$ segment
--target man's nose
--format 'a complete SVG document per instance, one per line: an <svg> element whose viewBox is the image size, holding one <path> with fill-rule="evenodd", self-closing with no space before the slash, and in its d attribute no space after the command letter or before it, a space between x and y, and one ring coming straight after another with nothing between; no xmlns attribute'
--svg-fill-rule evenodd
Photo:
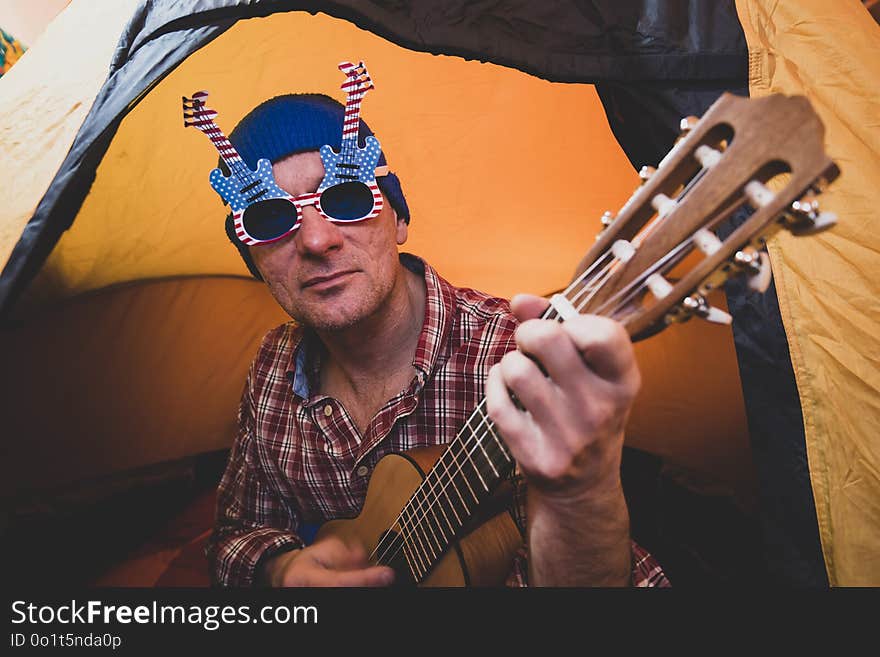
<svg viewBox="0 0 880 657"><path fill-rule="evenodd" d="M305 254L322 255L342 245L343 238L342 233L337 225L323 218L314 206L308 206L302 209L302 220L296 236L299 249Z"/></svg>

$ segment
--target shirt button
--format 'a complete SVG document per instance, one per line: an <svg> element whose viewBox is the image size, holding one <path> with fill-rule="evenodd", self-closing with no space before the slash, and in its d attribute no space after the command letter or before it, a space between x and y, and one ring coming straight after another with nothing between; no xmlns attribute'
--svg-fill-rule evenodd
<svg viewBox="0 0 880 657"><path fill-rule="evenodd" d="M358 467L356 471L356 474L361 477L365 477L368 473L370 469L366 466L362 465L362 466Z"/></svg>
<svg viewBox="0 0 880 657"><path fill-rule="evenodd" d="M328 404L323 408L324 415L328 417L332 415L333 411L332 405Z"/></svg>

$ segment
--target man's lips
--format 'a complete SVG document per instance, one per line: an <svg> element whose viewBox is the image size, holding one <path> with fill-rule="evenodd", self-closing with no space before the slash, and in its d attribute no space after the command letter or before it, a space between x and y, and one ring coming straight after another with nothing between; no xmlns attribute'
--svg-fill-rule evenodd
<svg viewBox="0 0 880 657"><path fill-rule="evenodd" d="M327 287L336 283L336 282L349 274L354 273L354 270L346 270L312 277L303 282L301 286L303 289L313 287Z"/></svg>

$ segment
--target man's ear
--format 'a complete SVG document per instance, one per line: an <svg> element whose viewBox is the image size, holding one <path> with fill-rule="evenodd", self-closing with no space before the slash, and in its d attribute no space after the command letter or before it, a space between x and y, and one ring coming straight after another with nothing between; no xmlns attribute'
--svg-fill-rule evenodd
<svg viewBox="0 0 880 657"><path fill-rule="evenodd" d="M396 240L398 245L402 245L406 242L408 235L408 225L404 219L398 217L397 211L392 208L392 210L396 224Z"/></svg>

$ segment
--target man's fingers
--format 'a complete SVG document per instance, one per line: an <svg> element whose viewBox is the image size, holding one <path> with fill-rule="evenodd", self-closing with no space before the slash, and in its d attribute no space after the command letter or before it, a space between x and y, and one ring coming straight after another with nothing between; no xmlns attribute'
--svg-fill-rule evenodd
<svg viewBox="0 0 880 657"><path fill-rule="evenodd" d="M574 392L581 394L580 385L593 384L590 380L594 375L584 367L584 359L563 325L556 322L539 320L528 320L516 328L515 337L517 345L521 351L536 360L555 384L568 390L573 385L578 386Z"/></svg>
<svg viewBox="0 0 880 657"><path fill-rule="evenodd" d="M347 571L328 571L326 576L328 583L324 586L349 587L375 587L388 586L393 582L394 576L394 570L385 566L375 566L364 569Z"/></svg>
<svg viewBox="0 0 880 657"><path fill-rule="evenodd" d="M517 294L512 298L510 303L512 311L519 321L523 322L527 320L540 317L549 305L549 301L544 298L528 294Z"/></svg>
<svg viewBox="0 0 880 657"><path fill-rule="evenodd" d="M359 568L367 565L366 555L360 546L351 546L334 537L329 537L314 544L309 552L318 563L330 569L344 569Z"/></svg>
<svg viewBox="0 0 880 657"><path fill-rule="evenodd" d="M524 420L522 412L516 407L510 397L509 391L504 381L500 362L490 369L486 383L486 395L487 411L490 417L497 426L503 435L521 431Z"/></svg>
<svg viewBox="0 0 880 657"><path fill-rule="evenodd" d="M519 351L513 351L505 355L500 362L500 368L505 385L516 397L524 408L528 410L536 424L543 427L548 434L554 434L558 419L557 414L561 393L557 385L543 374L533 360ZM580 357L572 350L576 359Z"/></svg>
<svg viewBox="0 0 880 657"><path fill-rule="evenodd" d="M622 325L610 319L594 315L580 315L570 319L562 324L563 329L568 333L583 358L594 373L607 381L634 384L637 388L639 376L631 340Z"/></svg>
<svg viewBox="0 0 880 657"><path fill-rule="evenodd" d="M336 538L331 537L322 540L304 551L304 556L313 560L315 565L308 574L306 585L313 586L341 587L346 586L387 586L393 581L394 573L392 569L384 566L369 566L366 554L360 545L349 545Z"/></svg>
<svg viewBox="0 0 880 657"><path fill-rule="evenodd" d="M516 407L511 399L510 394L502 373L501 365L499 362L490 369L486 384L486 400L488 413L514 457L525 470L529 470L541 447L533 443L536 435L530 416Z"/></svg>

